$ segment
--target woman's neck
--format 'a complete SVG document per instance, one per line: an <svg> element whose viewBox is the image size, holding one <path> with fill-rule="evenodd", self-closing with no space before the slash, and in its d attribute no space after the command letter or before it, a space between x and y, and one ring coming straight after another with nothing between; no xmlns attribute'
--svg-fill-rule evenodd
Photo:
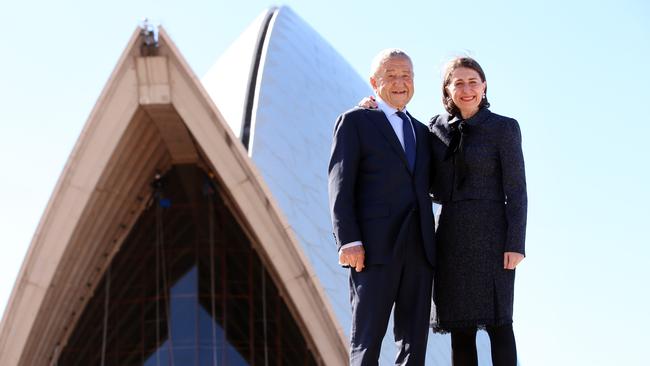
<svg viewBox="0 0 650 366"><path fill-rule="evenodd" d="M465 120L466 120L474 116L479 110L479 108L478 108L468 111L460 110L461 114L461 117Z"/></svg>

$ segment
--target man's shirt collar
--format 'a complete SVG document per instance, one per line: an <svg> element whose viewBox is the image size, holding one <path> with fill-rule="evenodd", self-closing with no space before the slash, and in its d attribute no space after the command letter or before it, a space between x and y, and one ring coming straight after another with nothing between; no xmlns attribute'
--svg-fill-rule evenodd
<svg viewBox="0 0 650 366"><path fill-rule="evenodd" d="M387 117L394 115L398 110L394 108L389 105L378 96L375 96L375 99L378 105L378 108L384 112ZM403 112L408 115L406 108L405 106L402 111Z"/></svg>

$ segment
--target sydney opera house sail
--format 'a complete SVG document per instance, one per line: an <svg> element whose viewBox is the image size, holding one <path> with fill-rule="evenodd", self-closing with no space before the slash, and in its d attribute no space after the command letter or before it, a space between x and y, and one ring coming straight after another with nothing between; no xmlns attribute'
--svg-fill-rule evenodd
<svg viewBox="0 0 650 366"><path fill-rule="evenodd" d="M297 238L252 160L162 28L157 44L146 44L141 29L135 32L91 114L55 188L23 264L0 327L0 365L244 365L251 364L336 365L346 363L346 342L327 298Z"/></svg>

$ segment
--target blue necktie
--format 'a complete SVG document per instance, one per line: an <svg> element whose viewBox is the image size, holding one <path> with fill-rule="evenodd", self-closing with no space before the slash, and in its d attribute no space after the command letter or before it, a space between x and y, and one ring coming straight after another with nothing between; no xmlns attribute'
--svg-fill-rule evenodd
<svg viewBox="0 0 650 366"><path fill-rule="evenodd" d="M416 156L416 144L411 123L409 119L406 114L401 111L397 111L396 114L401 118L403 122L402 126L404 142L404 148L406 157L410 171L413 173Z"/></svg>

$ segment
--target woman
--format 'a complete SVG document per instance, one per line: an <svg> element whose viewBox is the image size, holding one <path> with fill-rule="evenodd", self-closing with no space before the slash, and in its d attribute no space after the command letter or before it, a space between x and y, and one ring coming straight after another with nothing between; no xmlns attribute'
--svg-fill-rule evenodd
<svg viewBox="0 0 650 366"><path fill-rule="evenodd" d="M475 338L477 329L486 329L490 337L493 365L513 365L517 364L516 347L512 326L515 268L524 257L524 249L527 203L526 187L520 130L516 120L491 113L486 93L487 87L484 71L476 61L468 57L460 57L449 62L446 67L442 86L443 104L448 114L434 116L430 122L433 156L432 198L442 206L436 236L437 254L434 284L434 299L436 312L432 326L434 332L451 332L453 365L478 365ZM375 106L373 101L366 99L361 104L366 107Z"/></svg>
<svg viewBox="0 0 650 366"><path fill-rule="evenodd" d="M487 88L485 75L480 65L470 57L459 57L447 63L442 86L443 103L448 114L435 116L430 120L435 175L432 184L433 199L442 205L436 236L437 256L434 296L436 307L436 318L433 326L434 332L451 332L453 365L477 365L475 336L477 328L485 328L490 336L493 365L517 365L516 348L512 326L515 268L524 257L527 198L520 129L516 120L491 113L486 93Z"/></svg>

